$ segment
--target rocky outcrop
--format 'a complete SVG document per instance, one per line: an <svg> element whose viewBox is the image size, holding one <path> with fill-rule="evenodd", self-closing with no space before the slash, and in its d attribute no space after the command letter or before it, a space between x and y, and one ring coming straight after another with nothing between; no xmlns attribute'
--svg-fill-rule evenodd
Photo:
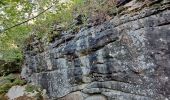
<svg viewBox="0 0 170 100"><path fill-rule="evenodd" d="M170 100L170 9L170 0L148 0L146 5L140 2L133 2L136 0L122 0L123 2L118 4L127 9L122 11L112 19L96 26L83 28L77 33L70 31L64 32L42 52L37 52L36 47L25 51L25 64L22 73L23 78L30 82L38 85L47 90L47 93L50 99L65 100Z"/></svg>

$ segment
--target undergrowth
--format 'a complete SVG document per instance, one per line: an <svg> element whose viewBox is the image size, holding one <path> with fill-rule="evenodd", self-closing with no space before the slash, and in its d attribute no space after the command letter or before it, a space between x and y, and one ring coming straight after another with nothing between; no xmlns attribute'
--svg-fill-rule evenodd
<svg viewBox="0 0 170 100"><path fill-rule="evenodd" d="M7 93L9 89L13 86L18 85L22 85L26 84L26 81L23 80L19 78L19 76L14 74L10 74L10 75L4 77L0 77L0 94L2 94Z"/></svg>

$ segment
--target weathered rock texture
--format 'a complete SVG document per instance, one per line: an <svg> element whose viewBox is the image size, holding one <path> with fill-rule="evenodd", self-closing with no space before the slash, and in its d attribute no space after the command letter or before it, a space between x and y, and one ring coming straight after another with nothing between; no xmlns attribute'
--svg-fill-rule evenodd
<svg viewBox="0 0 170 100"><path fill-rule="evenodd" d="M35 50L37 43L32 43L31 49L27 49L25 52L25 66L22 72L23 77L32 83L40 85L47 90L48 95L51 99L64 100L170 100L170 9L170 5L169 0L147 0L145 5L134 2L136 0L118 0L119 5L124 7L127 9L122 11L110 21L107 21L99 25L82 29L77 33L71 31L62 33L61 37L57 38L55 42L50 44L45 50L46 51L40 53Z"/></svg>

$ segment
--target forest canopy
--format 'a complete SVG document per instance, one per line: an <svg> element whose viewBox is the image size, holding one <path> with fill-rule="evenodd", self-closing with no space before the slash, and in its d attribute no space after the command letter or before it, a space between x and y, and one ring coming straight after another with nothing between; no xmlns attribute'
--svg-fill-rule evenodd
<svg viewBox="0 0 170 100"><path fill-rule="evenodd" d="M59 20L63 22L67 22L71 19L72 15L70 10L73 5L79 5L78 3L82 2L82 0L69 0L71 1L63 0L2 0L4 1L0 1L0 47L0 59L7 60L9 60L22 59L23 55L22 54L22 50L21 50L24 44L24 40L31 34L34 32L35 33L39 34L39 36L43 34L48 33L51 23L56 21Z"/></svg>

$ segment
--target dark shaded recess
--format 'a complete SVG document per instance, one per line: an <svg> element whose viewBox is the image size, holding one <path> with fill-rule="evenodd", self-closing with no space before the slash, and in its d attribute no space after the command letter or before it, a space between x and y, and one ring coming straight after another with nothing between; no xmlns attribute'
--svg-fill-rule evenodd
<svg viewBox="0 0 170 100"><path fill-rule="evenodd" d="M28 44L25 49L25 51L32 51L34 49L32 45L30 44Z"/></svg>
<svg viewBox="0 0 170 100"><path fill-rule="evenodd" d="M61 36L60 34L62 33L55 34L54 32L51 32L49 36L50 40L49 41L50 43L54 43L55 41L56 40L62 37Z"/></svg>
<svg viewBox="0 0 170 100"><path fill-rule="evenodd" d="M48 87L52 85L50 83L49 85L49 80L52 80L49 78L51 77L46 74L48 73L43 73L41 77L43 78L40 78L40 82L39 80L40 83L38 84L42 85L40 86L44 88L42 89L46 89L48 95L50 95L50 89L49 91L50 88Z"/></svg>
<svg viewBox="0 0 170 100"><path fill-rule="evenodd" d="M149 0L147 1L151 1L150 5L157 4L163 1L164 0Z"/></svg>
<svg viewBox="0 0 170 100"><path fill-rule="evenodd" d="M74 37L73 35L69 37L62 37L64 38L60 39L60 42L56 43L54 43L53 48L59 47L60 45L64 44L64 45L71 41Z"/></svg>
<svg viewBox="0 0 170 100"><path fill-rule="evenodd" d="M64 49L64 55L73 55L75 53L76 47L75 43L71 43L67 45Z"/></svg>
<svg viewBox="0 0 170 100"><path fill-rule="evenodd" d="M118 7L124 5L132 0L116 0L117 6Z"/></svg>
<svg viewBox="0 0 170 100"><path fill-rule="evenodd" d="M92 47L87 50L89 53L90 55L90 52L94 52L102 48L108 44L116 41L120 38L115 36L116 37L112 37L115 35L112 33L107 34L109 35L105 35L100 37L96 39L95 39L91 37L90 36L88 42L89 40L89 47Z"/></svg>
<svg viewBox="0 0 170 100"><path fill-rule="evenodd" d="M71 58L68 58L70 62L71 61L74 65L74 68L72 68L68 70L67 69L67 74L70 80L69 84L70 83L73 84L77 84L82 83L83 79L82 81L82 77L83 73L81 67L81 62L77 55L73 54L70 55Z"/></svg>
<svg viewBox="0 0 170 100"><path fill-rule="evenodd" d="M75 18L76 22L76 23L74 24L79 25L83 24L83 19L82 21L83 15L79 15Z"/></svg>
<svg viewBox="0 0 170 100"><path fill-rule="evenodd" d="M104 54L105 60L107 71L107 73L108 77L110 77L110 75L108 75L108 74L112 74L114 69L113 68L114 64L113 66L111 62L110 64L110 60L109 62L110 58L113 58L107 55L109 55L109 48L107 47L105 47L104 52L105 50Z"/></svg>
<svg viewBox="0 0 170 100"><path fill-rule="evenodd" d="M80 59L76 58L78 59L74 59L74 66L75 66L74 70L74 74L75 78L74 76L75 82L76 84L81 83L83 81L82 78L83 73L81 67L81 63Z"/></svg>
<svg viewBox="0 0 170 100"><path fill-rule="evenodd" d="M12 61L8 62L3 60L0 60L0 76L5 75L7 75L11 73L20 73L21 71L21 67L22 61L19 59L14 60L16 61Z"/></svg>
<svg viewBox="0 0 170 100"><path fill-rule="evenodd" d="M41 56L37 55L36 56L32 56L29 60L28 59L26 63L30 66L28 66L31 71L34 72L44 71L43 67L41 66L41 62L40 63L39 60L41 61L42 59L43 59ZM41 60L40 60L39 57L41 57L41 59Z"/></svg>
<svg viewBox="0 0 170 100"><path fill-rule="evenodd" d="M80 42L80 45L79 45L81 49L80 52L81 52L81 50L85 49L84 50L87 50L88 48L86 43L86 38L83 37L81 37L85 39L82 39L82 41ZM79 51L78 51L79 52ZM85 51L84 51L85 52Z"/></svg>
<svg viewBox="0 0 170 100"><path fill-rule="evenodd" d="M169 59L170 59L170 41L166 44L168 44L168 51L167 49L166 54L168 54L169 55Z"/></svg>
<svg viewBox="0 0 170 100"><path fill-rule="evenodd" d="M89 61L90 69L90 73L88 74L93 75L93 73L97 73L98 72L97 65L94 63L97 62L97 54L93 53L92 55L88 57L88 58L90 62Z"/></svg>
<svg viewBox="0 0 170 100"><path fill-rule="evenodd" d="M106 61L107 73L108 74L117 73L117 71L115 69L113 64L115 63L113 63L108 61L107 63Z"/></svg>

